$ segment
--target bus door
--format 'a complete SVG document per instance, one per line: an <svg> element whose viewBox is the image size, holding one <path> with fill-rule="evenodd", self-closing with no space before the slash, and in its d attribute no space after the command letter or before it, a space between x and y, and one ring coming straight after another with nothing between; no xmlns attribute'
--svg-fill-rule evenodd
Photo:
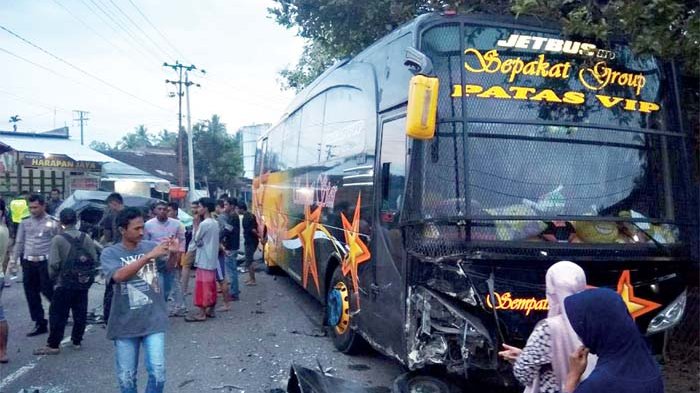
<svg viewBox="0 0 700 393"><path fill-rule="evenodd" d="M371 320L366 326L374 340L381 346L390 348L392 352L404 357L405 347L402 332L404 328L405 303L404 299L405 287L405 256L402 233L399 224L403 201L408 157L406 130L405 108L399 112L394 111L387 115L381 115L378 123L381 125L381 138L377 147L379 158L375 167L375 177L377 186L375 190L376 212L371 241L373 282L369 289L369 296L372 301L362 306L362 313Z"/></svg>

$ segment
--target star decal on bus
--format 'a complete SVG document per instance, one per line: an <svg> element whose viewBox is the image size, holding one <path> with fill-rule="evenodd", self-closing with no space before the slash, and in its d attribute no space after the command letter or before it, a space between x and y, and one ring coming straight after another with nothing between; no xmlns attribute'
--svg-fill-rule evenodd
<svg viewBox="0 0 700 393"><path fill-rule="evenodd" d="M633 319L657 309L662 306L660 304L644 299L636 297L634 293L634 288L631 283L630 272L629 270L624 270L620 277L617 285L617 289Z"/></svg>
<svg viewBox="0 0 700 393"><path fill-rule="evenodd" d="M371 255L367 247L360 238L359 224L360 222L361 192L358 196L352 222L351 224L344 214L340 213L344 231L345 239L348 250L346 255L343 260L342 267L342 273L346 276L350 275L352 280L354 294L358 295L359 291L359 285L358 268L360 264L369 260ZM358 308L359 308L359 297L360 296L356 296Z"/></svg>
<svg viewBox="0 0 700 393"><path fill-rule="evenodd" d="M321 215L322 206L318 206L312 213L310 205L305 205L304 210L305 219L287 232L287 238L299 237L303 250L302 266L303 264L302 281L302 286L306 289L308 281L308 275L311 275L318 293L320 293L320 287L315 253L314 244L314 239L317 228L321 226L319 223Z"/></svg>

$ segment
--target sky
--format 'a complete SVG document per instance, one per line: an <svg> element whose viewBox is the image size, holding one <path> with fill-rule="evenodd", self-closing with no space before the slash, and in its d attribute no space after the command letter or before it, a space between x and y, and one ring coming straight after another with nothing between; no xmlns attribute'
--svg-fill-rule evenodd
<svg viewBox="0 0 700 393"><path fill-rule="evenodd" d="M74 109L89 112L84 134L86 145L94 140L112 144L142 123L153 134L165 129L176 131L178 98L168 96L176 87L164 81L179 78L174 70L163 66L163 62L195 65L198 69L190 74L192 80L202 86L190 88L192 123L218 114L231 133L245 125L277 122L295 93L281 90L279 71L287 66L295 64L302 50L303 40L293 31L278 25L266 12L272 0L23 0L19 1L0 1L0 59L3 81L0 85L0 130L11 130L10 116L19 115L18 131L38 132L69 125L72 138L79 139L80 127ZM6 29L37 46L33 46L11 34ZM183 115L186 107L183 98Z"/></svg>

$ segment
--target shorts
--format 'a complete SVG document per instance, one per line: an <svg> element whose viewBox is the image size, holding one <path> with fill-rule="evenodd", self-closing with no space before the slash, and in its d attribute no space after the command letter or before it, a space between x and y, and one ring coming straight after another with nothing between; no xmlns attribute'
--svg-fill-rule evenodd
<svg viewBox="0 0 700 393"><path fill-rule="evenodd" d="M244 249L245 249L244 253L245 257L244 265L247 269L248 268L253 264L254 259L254 255L258 245L257 243L253 244L245 244Z"/></svg>
<svg viewBox="0 0 700 393"><path fill-rule="evenodd" d="M193 266L195 259L195 251L189 251L187 252L182 254L181 259L181 266L190 268Z"/></svg>
<svg viewBox="0 0 700 393"><path fill-rule="evenodd" d="M216 281L220 283L224 281L225 279L225 256L222 254L218 256L218 262L216 272Z"/></svg>

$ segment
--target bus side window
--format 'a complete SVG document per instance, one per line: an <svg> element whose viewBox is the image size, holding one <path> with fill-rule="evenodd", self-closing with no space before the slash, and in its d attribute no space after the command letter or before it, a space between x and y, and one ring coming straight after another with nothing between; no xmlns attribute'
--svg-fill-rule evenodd
<svg viewBox="0 0 700 393"><path fill-rule="evenodd" d="M256 156L254 172L255 176L262 175L263 171L267 170L266 162L267 152L267 138L258 141L256 152Z"/></svg>
<svg viewBox="0 0 700 393"><path fill-rule="evenodd" d="M381 195L380 218L382 225L393 229L398 224L403 200L403 196L406 174L406 151L407 139L405 133L405 125L406 119L403 117L398 119L388 121L383 124L380 158L381 162Z"/></svg>

